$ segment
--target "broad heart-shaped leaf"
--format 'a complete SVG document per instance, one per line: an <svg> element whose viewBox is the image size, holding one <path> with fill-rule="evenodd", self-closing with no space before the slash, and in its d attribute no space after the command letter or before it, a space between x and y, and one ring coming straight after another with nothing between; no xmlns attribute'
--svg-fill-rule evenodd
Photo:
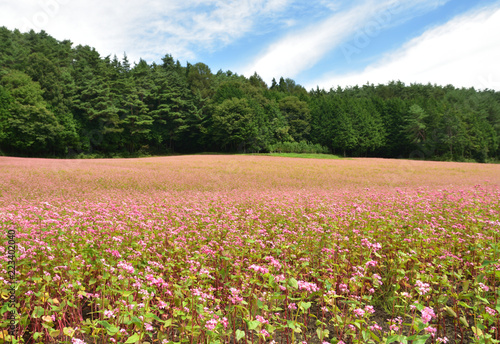
<svg viewBox="0 0 500 344"><path fill-rule="evenodd" d="M64 335L65 335L69 337L73 337L73 336L75 332L76 331L72 328L70 327L67 327L63 328L63 330Z"/></svg>
<svg viewBox="0 0 500 344"><path fill-rule="evenodd" d="M138 342L140 339L140 338L139 334L135 333L135 334L128 338L126 342L123 344L130 344Z"/></svg>
<svg viewBox="0 0 500 344"><path fill-rule="evenodd" d="M239 341L241 339L245 337L245 332L241 330L237 329L239 330L236 330L236 340Z"/></svg>
<svg viewBox="0 0 500 344"><path fill-rule="evenodd" d="M298 281L294 278L293 277L289 279L288 284L290 286L296 289L298 289Z"/></svg>
<svg viewBox="0 0 500 344"><path fill-rule="evenodd" d="M167 327L171 326L172 322L172 318L169 318L171 319L166 319L168 320L164 321L164 325L162 326Z"/></svg>
<svg viewBox="0 0 500 344"><path fill-rule="evenodd" d="M393 335L389 337L388 336L386 343L387 344L389 344L395 342L407 343L407 338L401 335Z"/></svg>
<svg viewBox="0 0 500 344"><path fill-rule="evenodd" d="M113 335L117 333L120 329L117 327L110 324L106 321L98 321L98 323L102 325L108 332L111 335Z"/></svg>
<svg viewBox="0 0 500 344"><path fill-rule="evenodd" d="M472 326L471 328L473 332L476 336L482 336L483 332L479 328Z"/></svg>
<svg viewBox="0 0 500 344"><path fill-rule="evenodd" d="M317 328L316 331L317 335L320 340L322 340L326 338L328 338L329 334L329 330L325 329Z"/></svg>
<svg viewBox="0 0 500 344"><path fill-rule="evenodd" d="M152 313L148 313L143 316L147 319L152 319L162 322L164 321L161 319L156 315Z"/></svg>
<svg viewBox="0 0 500 344"><path fill-rule="evenodd" d="M257 298L257 302L256 303L258 308L261 309L262 309L264 305L263 302L258 299Z"/></svg>
<svg viewBox="0 0 500 344"><path fill-rule="evenodd" d="M52 337L58 337L60 334L60 330L53 330L49 332L49 335Z"/></svg>
<svg viewBox="0 0 500 344"><path fill-rule="evenodd" d="M304 311L308 310L311 306L313 304L309 302L305 302L301 301L299 304L299 308L300 308Z"/></svg>
<svg viewBox="0 0 500 344"><path fill-rule="evenodd" d="M249 330L253 330L257 328L261 323L259 321L255 320L253 321L249 321L247 322L248 328Z"/></svg>
<svg viewBox="0 0 500 344"><path fill-rule="evenodd" d="M44 313L44 309L42 307L38 306L36 306L32 314L32 317L36 318L40 318Z"/></svg>
<svg viewBox="0 0 500 344"><path fill-rule="evenodd" d="M138 326L142 325L142 321L138 318L139 317L133 316L131 320L131 323L138 325Z"/></svg>
<svg viewBox="0 0 500 344"><path fill-rule="evenodd" d="M414 344L424 344L431 335L429 334L427 335L414 335L407 338L406 339Z"/></svg>
<svg viewBox="0 0 500 344"><path fill-rule="evenodd" d="M429 333L428 335L424 335L420 336L411 343L415 344L425 344L427 340L431 335Z"/></svg>

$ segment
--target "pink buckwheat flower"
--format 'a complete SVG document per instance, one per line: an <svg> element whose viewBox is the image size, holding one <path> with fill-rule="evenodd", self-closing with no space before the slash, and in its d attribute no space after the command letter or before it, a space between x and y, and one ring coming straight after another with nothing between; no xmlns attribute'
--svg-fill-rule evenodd
<svg viewBox="0 0 500 344"><path fill-rule="evenodd" d="M422 295L423 295L429 292L430 290L430 285L428 283L424 283L418 280L417 280L415 284L418 288L419 290L419 294Z"/></svg>
<svg viewBox="0 0 500 344"><path fill-rule="evenodd" d="M217 321L214 319L210 319L206 324L206 328L211 331L213 331L217 325Z"/></svg>
<svg viewBox="0 0 500 344"><path fill-rule="evenodd" d="M428 323L431 319L436 317L436 316L432 308L426 307L422 310L422 322L424 323Z"/></svg>
<svg viewBox="0 0 500 344"><path fill-rule="evenodd" d="M228 319L225 317L223 317L221 321L221 322L223 325L226 330L227 328L227 327L229 324Z"/></svg>
<svg viewBox="0 0 500 344"><path fill-rule="evenodd" d="M256 318L256 320L263 324L267 324L269 323L268 320L267 320L261 316L259 315L257 315Z"/></svg>
<svg viewBox="0 0 500 344"><path fill-rule="evenodd" d="M110 318L114 318L115 316L113 311L108 310L104 312L104 314L105 316Z"/></svg>
<svg viewBox="0 0 500 344"><path fill-rule="evenodd" d="M84 341L76 338L72 338L72 344L86 344Z"/></svg>
<svg viewBox="0 0 500 344"><path fill-rule="evenodd" d="M429 326L424 329L426 333L431 334L432 337L434 338L437 331L437 329L430 326Z"/></svg>
<svg viewBox="0 0 500 344"><path fill-rule="evenodd" d="M483 284L484 283L479 283L480 288L484 291L486 292L489 291L489 287Z"/></svg>
<svg viewBox="0 0 500 344"><path fill-rule="evenodd" d="M358 317L363 317L363 316L365 313L365 311L359 308L358 308L354 310L355 315Z"/></svg>
<svg viewBox="0 0 500 344"><path fill-rule="evenodd" d="M366 306L365 307L365 312L373 314L374 312L375 314L375 310L373 306L369 305L368 305Z"/></svg>
<svg viewBox="0 0 500 344"><path fill-rule="evenodd" d="M496 310L492 309L488 307L485 307L486 312L491 315L494 316L496 314Z"/></svg>

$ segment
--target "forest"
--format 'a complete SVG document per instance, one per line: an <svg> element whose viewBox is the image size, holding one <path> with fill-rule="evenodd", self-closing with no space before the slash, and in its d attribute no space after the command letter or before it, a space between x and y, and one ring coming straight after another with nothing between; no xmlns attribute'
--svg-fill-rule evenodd
<svg viewBox="0 0 500 344"><path fill-rule="evenodd" d="M500 91L417 84L406 85L398 80L382 85L368 84L354 87L307 90L289 78L282 77L268 86L257 73L248 78L229 71L214 72L204 63L182 64L167 53L160 64L140 61L131 65L126 55L121 58L100 55L94 48L57 40L43 31L23 33L0 26L0 155L68 158L91 157L121 157L205 152L250 153L284 151L310 151L354 157L375 157L490 162L498 162L500 158Z"/></svg>

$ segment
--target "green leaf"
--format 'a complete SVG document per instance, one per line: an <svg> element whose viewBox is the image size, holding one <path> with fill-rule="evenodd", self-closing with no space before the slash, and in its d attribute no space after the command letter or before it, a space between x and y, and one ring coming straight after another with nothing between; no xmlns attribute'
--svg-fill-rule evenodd
<svg viewBox="0 0 500 344"><path fill-rule="evenodd" d="M416 344L425 344L427 340L431 335L429 334L427 335L417 336L417 338L411 343Z"/></svg>
<svg viewBox="0 0 500 344"><path fill-rule="evenodd" d="M253 330L257 328L261 323L259 321L255 320L253 321L249 321L247 322L248 328L249 330Z"/></svg>
<svg viewBox="0 0 500 344"><path fill-rule="evenodd" d="M236 330L236 340L238 341L245 337L245 332L241 330L237 329L239 330Z"/></svg>
<svg viewBox="0 0 500 344"><path fill-rule="evenodd" d="M257 300L257 307L260 309L262 309L264 305L262 301L258 299Z"/></svg>
<svg viewBox="0 0 500 344"><path fill-rule="evenodd" d="M139 317L133 316L131 320L131 323L141 326L139 325L142 325L142 321L138 318Z"/></svg>
<svg viewBox="0 0 500 344"><path fill-rule="evenodd" d="M468 280L464 281L463 282L463 290L461 290L465 293L466 293L469 287L470 283L470 281Z"/></svg>
<svg viewBox="0 0 500 344"><path fill-rule="evenodd" d="M489 304L489 301L487 299L483 298L478 295L476 295L477 299L481 300L482 301L487 304Z"/></svg>
<svg viewBox="0 0 500 344"><path fill-rule="evenodd" d="M112 335L116 334L119 330L119 328L110 324L106 321L98 321L98 323L102 325L108 332L111 336Z"/></svg>
<svg viewBox="0 0 500 344"><path fill-rule="evenodd" d="M312 303L308 302L302 302L302 300L299 304L299 308L300 308L305 311L311 307Z"/></svg>
<svg viewBox="0 0 500 344"><path fill-rule="evenodd" d="M58 337L60 334L60 330L53 330L49 332L49 335L52 337Z"/></svg>
<svg viewBox="0 0 500 344"><path fill-rule="evenodd" d="M143 316L147 319L152 319L156 320L160 322L163 322L163 320L162 320L156 315L152 313L148 313Z"/></svg>
<svg viewBox="0 0 500 344"><path fill-rule="evenodd" d="M298 281L294 278L293 277L289 279L288 284L290 286L296 289L298 289Z"/></svg>
<svg viewBox="0 0 500 344"><path fill-rule="evenodd" d="M43 334L43 332L35 332L33 335L33 339L36 340L42 336Z"/></svg>
<svg viewBox="0 0 500 344"><path fill-rule="evenodd" d="M362 331L362 336L365 343L369 340L367 339L370 339L370 331Z"/></svg>
<svg viewBox="0 0 500 344"><path fill-rule="evenodd" d="M393 335L389 337L388 336L386 343L387 344L389 344L397 341L399 342L403 342L404 339L406 342L406 338L404 336L398 335Z"/></svg>
<svg viewBox="0 0 500 344"><path fill-rule="evenodd" d="M40 318L44 313L44 309L42 307L38 306L36 306L32 314L32 317L36 318Z"/></svg>
<svg viewBox="0 0 500 344"><path fill-rule="evenodd" d="M137 333L128 338L126 342L123 344L130 344L138 342L140 339L139 333L138 335Z"/></svg>
<svg viewBox="0 0 500 344"><path fill-rule="evenodd" d="M373 339L377 342L380 342L380 338L372 331L370 331L372 339Z"/></svg>
<svg viewBox="0 0 500 344"><path fill-rule="evenodd" d="M467 308L471 309L474 308L465 303L461 301L460 300L459 305L460 305Z"/></svg>
<svg viewBox="0 0 500 344"><path fill-rule="evenodd" d="M63 328L63 330L64 335L65 335L69 337L73 337L73 336L75 332L76 331L72 328L70 327L67 327Z"/></svg>
<svg viewBox="0 0 500 344"><path fill-rule="evenodd" d="M474 327L471 327L472 330L474 334L478 336L482 336L483 332L480 329L473 326Z"/></svg>
<svg viewBox="0 0 500 344"><path fill-rule="evenodd" d="M445 309L448 315L456 318L457 316L456 312L451 308L448 306L446 306Z"/></svg>
<svg viewBox="0 0 500 344"><path fill-rule="evenodd" d="M486 266L490 265L492 262L493 261L485 260L484 260L482 264L483 267Z"/></svg>
<svg viewBox="0 0 500 344"><path fill-rule="evenodd" d="M320 340L323 340L325 338L325 334L323 329L319 328L317 328L316 331L317 335Z"/></svg>

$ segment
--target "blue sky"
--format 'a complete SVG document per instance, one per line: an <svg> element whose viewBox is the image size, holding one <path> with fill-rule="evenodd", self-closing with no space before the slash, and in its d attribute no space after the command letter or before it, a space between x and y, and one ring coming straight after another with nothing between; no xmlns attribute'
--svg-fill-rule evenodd
<svg viewBox="0 0 500 344"><path fill-rule="evenodd" d="M310 0L304 1L282 0L145 0L139 1L117 0L7 0L0 3L0 24L11 29L45 31L60 40L68 39L77 44L85 44L95 47L103 56L114 55L121 57L125 51L132 62L142 58L149 62L160 62L164 54L171 54L183 64L201 62L206 63L214 73L221 69L249 76L256 72L268 83L282 76L291 78L308 89L319 87L325 89L400 80L408 84L416 82L500 90L500 0Z"/></svg>

